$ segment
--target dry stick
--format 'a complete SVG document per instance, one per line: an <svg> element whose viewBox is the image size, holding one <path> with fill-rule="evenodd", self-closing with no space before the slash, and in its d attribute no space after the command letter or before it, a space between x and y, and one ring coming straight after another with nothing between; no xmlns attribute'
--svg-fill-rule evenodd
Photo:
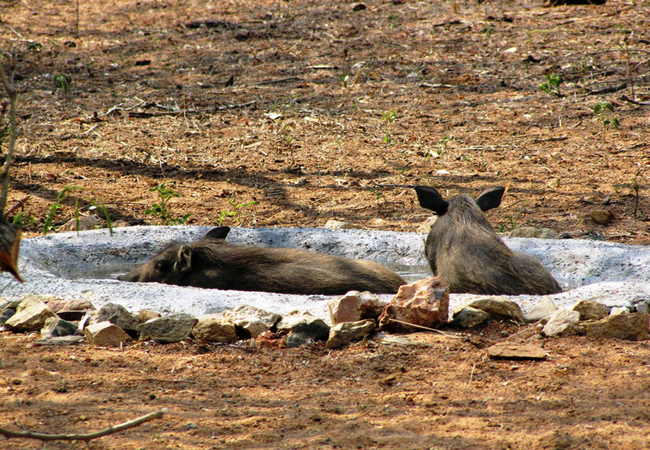
<svg viewBox="0 0 650 450"><path fill-rule="evenodd" d="M468 383L468 384L472 384L471 383L473 379L474 371L475 371L476 363L474 363L471 371L470 377Z"/></svg>
<svg viewBox="0 0 650 450"><path fill-rule="evenodd" d="M160 410L123 423L115 426L111 426L105 429L93 433L83 434L47 434L28 431L21 432L11 431L0 427L0 433L8 438L24 438L35 439L45 441L59 440L70 441L84 441L87 443L94 439L116 433L139 425L150 420L161 417L168 412L168 408L164 408Z"/></svg>
<svg viewBox="0 0 650 450"><path fill-rule="evenodd" d="M28 196L20 200L9 209L4 215L5 218L9 216L15 211L23 206L30 197Z"/></svg>
<svg viewBox="0 0 650 450"><path fill-rule="evenodd" d="M6 206L8 194L9 178L9 170L13 157L13 156L17 134L16 129L16 111L17 93L14 87L10 82L4 70L4 66L0 64L0 80L4 86L10 103L10 110L9 114L10 126L10 138L8 151L0 175L1 190L0 193L0 218Z"/></svg>
<svg viewBox="0 0 650 450"><path fill-rule="evenodd" d="M465 337L450 333L443 332L443 331L431 328L402 321L395 319L389 319L390 321L395 322L400 324L422 329L438 333L447 337L449 337L457 339L465 339Z"/></svg>

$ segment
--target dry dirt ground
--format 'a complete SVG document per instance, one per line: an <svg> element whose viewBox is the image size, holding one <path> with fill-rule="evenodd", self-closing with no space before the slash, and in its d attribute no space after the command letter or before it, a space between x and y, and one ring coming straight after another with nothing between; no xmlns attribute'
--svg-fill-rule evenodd
<svg viewBox="0 0 650 450"><path fill-rule="evenodd" d="M113 225L175 223L257 226L322 226L330 219L349 221L363 228L413 231L430 215L418 206L412 185L434 185L446 194L476 193L493 184L510 186L502 207L488 215L502 232L530 224L578 237L597 234L611 241L650 245L648 174L650 162L650 2L611 0L601 6L542 7L541 1L285 1L81 1L74 1L0 0L0 36L4 67L13 73L20 94L18 118L21 132L11 176L10 215L31 236L53 230L78 214L88 214L93 204L106 205ZM171 414L133 430L92 442L92 448L649 448L650 393L648 343L600 342L577 338L539 340L551 356L544 362L493 362L486 359L483 339L502 340L519 331L497 323L473 333L473 342L429 336L425 346L397 347L370 342L331 352L321 348L280 350L188 343L173 345L132 345L122 351L90 348L24 348L34 337L1 334L0 426L49 432L94 430L167 406ZM0 443L5 448L84 448L84 444L38 443L14 440ZM615 219L605 227L588 218L594 210L611 210Z"/></svg>

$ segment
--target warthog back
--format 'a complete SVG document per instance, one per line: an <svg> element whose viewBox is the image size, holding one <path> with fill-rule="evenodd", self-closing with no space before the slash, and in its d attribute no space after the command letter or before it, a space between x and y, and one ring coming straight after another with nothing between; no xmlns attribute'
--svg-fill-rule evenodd
<svg viewBox="0 0 650 450"><path fill-rule="evenodd" d="M451 198L447 201L432 187L419 186L415 188L421 206L431 210L438 216L426 239L425 252L433 273L441 277L450 285L450 292L499 295L513 295L526 294L543 295L561 292L560 287L549 271L537 260L533 257L510 250L495 232L483 212L500 205L505 190L502 186L486 190L475 200L465 195L459 195Z"/></svg>

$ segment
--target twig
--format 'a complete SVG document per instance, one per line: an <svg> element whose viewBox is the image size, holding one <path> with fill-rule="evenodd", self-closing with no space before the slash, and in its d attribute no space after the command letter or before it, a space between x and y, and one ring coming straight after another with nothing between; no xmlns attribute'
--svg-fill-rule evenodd
<svg viewBox="0 0 650 450"><path fill-rule="evenodd" d="M468 384L472 384L471 383L473 379L474 371L475 371L476 363L474 363L471 371L470 378L468 382Z"/></svg>
<svg viewBox="0 0 650 450"><path fill-rule="evenodd" d="M287 82L292 81L301 81L301 77L291 76L293 77L289 77L278 79L270 80L266 80L256 83L256 85L262 85L275 84Z"/></svg>
<svg viewBox="0 0 650 450"><path fill-rule="evenodd" d="M390 321L409 326L422 329L429 331L435 332L445 336L457 339L465 339L465 337L450 333L443 332L443 331L431 328L402 321L395 319L389 319Z"/></svg>
<svg viewBox="0 0 650 450"><path fill-rule="evenodd" d="M161 417L169 411L166 407L160 410L123 423L115 426L110 426L107 428L96 432L85 434L49 434L26 431L10 431L0 427L0 433L8 438L22 438L35 439L43 441L63 440L64 441L84 441L87 443L92 440L119 432L139 425L150 420Z"/></svg>
<svg viewBox="0 0 650 450"><path fill-rule="evenodd" d="M28 196L20 200L9 209L4 215L5 218L9 216L15 211L19 208L23 206L25 203L30 197Z"/></svg>
<svg viewBox="0 0 650 450"><path fill-rule="evenodd" d="M17 93L14 87L10 82L4 70L4 66L0 64L0 79L7 93L10 104L9 120L10 122L10 137L8 150L0 175L1 190L0 193L0 217L2 217L7 202L9 181L9 169L12 162L17 134L16 127L16 111Z"/></svg>

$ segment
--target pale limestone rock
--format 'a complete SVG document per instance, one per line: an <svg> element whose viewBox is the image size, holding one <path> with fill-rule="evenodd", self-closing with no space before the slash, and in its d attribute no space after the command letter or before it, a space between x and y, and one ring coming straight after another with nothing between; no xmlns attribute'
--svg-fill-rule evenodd
<svg viewBox="0 0 650 450"><path fill-rule="evenodd" d="M231 322L223 318L221 314L211 314L198 317L198 321L192 330L192 334L194 338L213 342L223 342L228 343L236 341L238 339L235 325Z"/></svg>
<svg viewBox="0 0 650 450"><path fill-rule="evenodd" d="M576 311L560 309L551 315L547 323L542 330L543 334L549 337L564 336L574 335L578 333L578 326L580 319L580 314Z"/></svg>
<svg viewBox="0 0 650 450"><path fill-rule="evenodd" d="M87 340L92 344L99 346L107 346L120 347L125 343L131 341L131 337L120 327L107 321L104 321L90 325L84 329L84 334Z"/></svg>
<svg viewBox="0 0 650 450"><path fill-rule="evenodd" d="M242 305L232 310L227 310L222 313L224 318L230 321L250 334L250 337L255 338L261 333L272 328L281 318L279 314L270 313L261 309L246 305Z"/></svg>
<svg viewBox="0 0 650 450"><path fill-rule="evenodd" d="M57 317L38 296L32 295L28 295L16 306L16 313L6 320L4 327L13 331L38 331L44 326L45 322L49 317Z"/></svg>
<svg viewBox="0 0 650 450"><path fill-rule="evenodd" d="M362 339L366 336L376 327L376 323L374 319L368 319L356 322L347 322L336 325L330 329L329 337L326 344L327 348L337 348L354 341Z"/></svg>
<svg viewBox="0 0 650 450"><path fill-rule="evenodd" d="M351 291L344 295L333 299L328 302L328 307L331 323L334 325L345 322L354 322L369 318L378 318L387 302L380 299L375 295L369 292Z"/></svg>
<svg viewBox="0 0 650 450"><path fill-rule="evenodd" d="M550 298L546 297L541 297L540 301L536 304L524 315L526 322L536 322L547 318L551 316L558 308Z"/></svg>

